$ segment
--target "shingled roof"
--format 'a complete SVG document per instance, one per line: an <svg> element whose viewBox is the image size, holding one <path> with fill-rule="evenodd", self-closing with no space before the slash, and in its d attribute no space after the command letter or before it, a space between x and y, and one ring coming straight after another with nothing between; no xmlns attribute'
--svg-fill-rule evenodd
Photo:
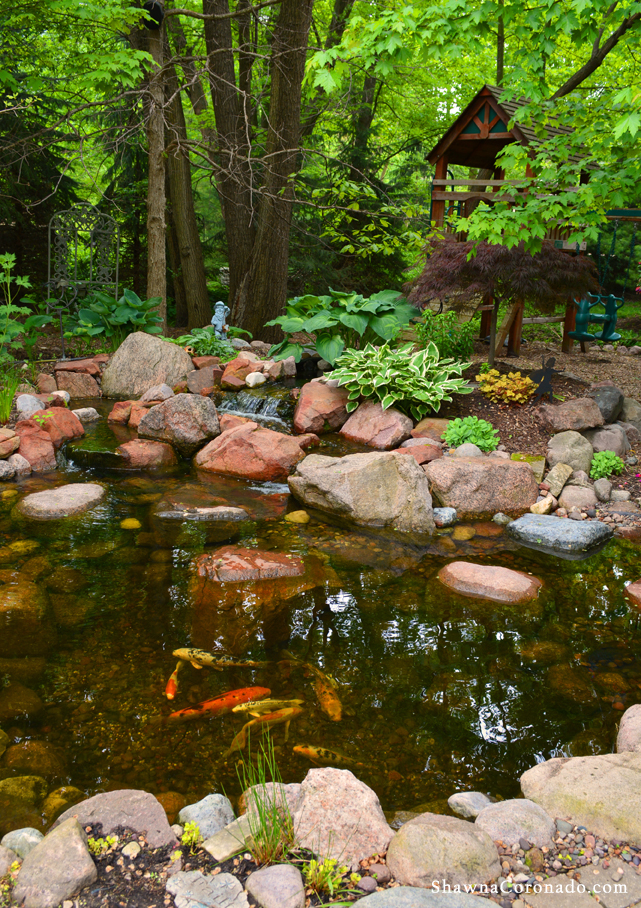
<svg viewBox="0 0 641 908"><path fill-rule="evenodd" d="M542 140L535 132L534 127L515 124L510 130L507 125L519 108L527 103L526 99L505 100L505 91L498 86L484 85L444 135L428 154L428 161L434 165L446 152L448 164L492 169L498 153L507 145L516 142L526 145L540 144ZM548 121L543 127L546 137L572 133L573 129L560 124L554 125ZM578 163L581 159L580 155L573 155L569 159Z"/></svg>

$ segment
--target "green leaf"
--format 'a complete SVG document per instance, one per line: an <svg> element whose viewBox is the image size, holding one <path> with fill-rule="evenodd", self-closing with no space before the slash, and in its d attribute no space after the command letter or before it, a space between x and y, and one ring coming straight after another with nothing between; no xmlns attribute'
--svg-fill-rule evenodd
<svg viewBox="0 0 641 908"><path fill-rule="evenodd" d="M346 312L340 314L340 322L347 327L357 332L361 337L368 325L368 319L366 315Z"/></svg>
<svg viewBox="0 0 641 908"><path fill-rule="evenodd" d="M335 335L333 336L324 336L317 338L316 345L316 349L320 356L333 366L336 360L340 356L344 349L345 345L343 339Z"/></svg>

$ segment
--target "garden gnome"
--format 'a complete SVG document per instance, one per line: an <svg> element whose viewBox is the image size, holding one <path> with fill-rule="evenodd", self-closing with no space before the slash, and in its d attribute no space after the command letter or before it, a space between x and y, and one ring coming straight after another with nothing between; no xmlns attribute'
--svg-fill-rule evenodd
<svg viewBox="0 0 641 908"><path fill-rule="evenodd" d="M214 314L211 320L211 325L214 327L215 335L220 338L224 337L228 330L226 322L227 317L230 313L230 308L221 301L216 301L214 308Z"/></svg>

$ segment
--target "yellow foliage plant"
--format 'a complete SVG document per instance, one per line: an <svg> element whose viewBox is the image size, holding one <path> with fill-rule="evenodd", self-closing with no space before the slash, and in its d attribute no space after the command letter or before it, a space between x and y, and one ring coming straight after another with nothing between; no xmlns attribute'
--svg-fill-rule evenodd
<svg viewBox="0 0 641 908"><path fill-rule="evenodd" d="M476 380L480 382L480 389L482 393L494 402L514 404L525 404L536 390L537 384L526 376L522 376L520 372L511 372L507 375L502 375L496 370L491 370L484 374L476 376Z"/></svg>

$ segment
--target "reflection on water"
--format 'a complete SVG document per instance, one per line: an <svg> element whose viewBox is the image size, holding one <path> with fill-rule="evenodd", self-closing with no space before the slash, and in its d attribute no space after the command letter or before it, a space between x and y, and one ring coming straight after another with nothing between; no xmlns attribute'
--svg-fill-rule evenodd
<svg viewBox="0 0 641 908"><path fill-rule="evenodd" d="M213 790L238 793L234 757L221 758L248 717L232 715L174 727L159 720L171 712L237 687L268 687L275 699L305 699L305 713L292 723L287 744L282 725L272 731L283 779L300 780L311 764L291 749L298 744L321 746L363 763L357 773L377 791L386 810L437 804L458 788L477 789L508 798L518 792L518 776L538 759L612 750L621 709L641 700L641 631L622 594L625 582L638 577L636 549L626 543L611 542L605 551L583 562L565 562L515 546L492 524L469 524L466 532L443 531L428 548L414 548L313 520L302 527L282 521L289 500L285 488L196 475L185 465L183 474L162 478L72 468L54 482L101 479L110 489L105 501L89 515L57 523L28 524L14 518L18 497L51 484L37 476L0 494L0 584L30 598L34 612L0 641L0 674L39 696L42 705L27 718L12 710L6 687L0 694L0 726L13 742L44 742L53 766L49 785L70 784L88 793L123 786L182 793L190 802ZM169 498L201 505L225 503L246 509L252 520L240 545L299 556L305 564L305 582L279 593L277 582L253 589L222 583L220 593L196 597L191 564L198 555L216 549L193 535L188 547L159 548L150 520L157 501ZM454 557L530 570L545 582L538 601L518 607L462 598L444 589L435 578L440 567ZM163 690L176 662L171 650L192 645L270 663L267 667L212 670L184 667L176 700L169 704ZM284 649L336 680L344 716L334 722L319 708L311 673L282 657ZM84 443L88 451L115 446L103 424ZM0 779L28 773L24 762L1 759ZM333 450L331 438L320 453Z"/></svg>

